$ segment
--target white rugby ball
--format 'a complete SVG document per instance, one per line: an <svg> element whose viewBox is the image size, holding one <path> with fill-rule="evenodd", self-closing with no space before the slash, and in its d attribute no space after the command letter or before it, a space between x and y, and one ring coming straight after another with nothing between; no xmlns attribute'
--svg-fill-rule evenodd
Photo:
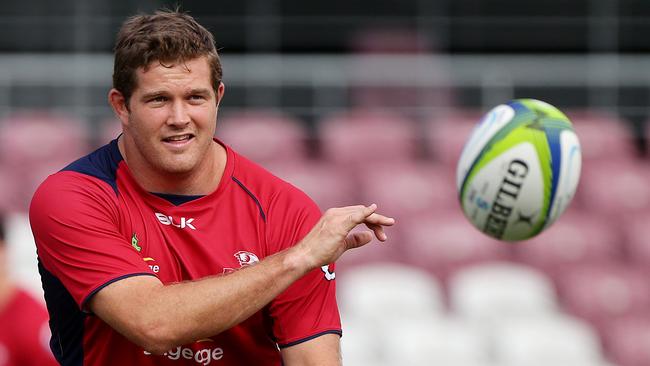
<svg viewBox="0 0 650 366"><path fill-rule="evenodd" d="M535 99L518 99L495 107L485 115L472 133L462 152L457 168L457 187L464 214L474 226L489 236L506 241L517 241L531 238L550 226L565 210L571 201L577 188L581 169L581 153L579 140L568 118L561 111L549 104Z"/></svg>

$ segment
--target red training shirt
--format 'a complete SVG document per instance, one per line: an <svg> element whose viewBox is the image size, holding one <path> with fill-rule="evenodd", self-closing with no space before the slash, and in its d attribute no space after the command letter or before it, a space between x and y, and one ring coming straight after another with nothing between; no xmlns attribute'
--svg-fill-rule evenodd
<svg viewBox="0 0 650 366"><path fill-rule="evenodd" d="M165 284L198 279L230 272L254 263L293 245L305 236L320 218L320 210L303 192L269 173L227 147L227 164L218 188L212 194L197 197L153 194L142 189L134 180L115 140L47 178L34 195L30 210L30 220L37 247L40 271L51 320L52 339L51 348L61 365L194 365L281 365L280 347L290 346L327 333L342 334L335 296L334 264L311 272L292 285L268 305L242 323L220 334L172 349L162 356L152 355L128 340L100 319L89 313L85 305L92 296L110 283L132 276L148 275L157 277Z"/></svg>

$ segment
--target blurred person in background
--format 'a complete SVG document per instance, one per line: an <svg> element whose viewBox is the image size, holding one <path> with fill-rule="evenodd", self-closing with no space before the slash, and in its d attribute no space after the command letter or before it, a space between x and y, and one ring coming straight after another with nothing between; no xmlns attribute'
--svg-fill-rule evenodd
<svg viewBox="0 0 650 366"><path fill-rule="evenodd" d="M48 326L48 315L45 307L24 290L17 287L9 277L7 258L7 247L5 236L4 218L0 214L0 366L42 366L57 365L48 345L50 334Z"/></svg>
<svg viewBox="0 0 650 366"><path fill-rule="evenodd" d="M123 24L116 41L113 85L108 100L122 124L123 135L46 179L34 196L30 210L30 220L38 251L39 268L51 318L52 350L61 365L210 365L341 365L340 338L342 333L335 295L334 261L347 250L367 244L374 238L386 240L383 227L393 225L394 219L376 213L377 205L334 208L322 215L316 204L298 189L277 178L214 138L219 103L224 95L221 66L212 35L187 14L171 11L132 17ZM358 224L366 224L372 231L349 233Z"/></svg>

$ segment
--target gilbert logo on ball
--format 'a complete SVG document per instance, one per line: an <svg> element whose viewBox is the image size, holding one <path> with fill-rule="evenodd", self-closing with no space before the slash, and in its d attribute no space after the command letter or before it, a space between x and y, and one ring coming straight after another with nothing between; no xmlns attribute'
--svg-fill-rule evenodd
<svg viewBox="0 0 650 366"><path fill-rule="evenodd" d="M463 211L472 224L484 233L500 240L515 241L531 238L550 226L564 211L573 198L578 184L581 168L581 154L579 141L568 118L558 109L547 103L532 99L518 99L496 107L486 114L472 133L464 148L457 167L457 186Z"/></svg>

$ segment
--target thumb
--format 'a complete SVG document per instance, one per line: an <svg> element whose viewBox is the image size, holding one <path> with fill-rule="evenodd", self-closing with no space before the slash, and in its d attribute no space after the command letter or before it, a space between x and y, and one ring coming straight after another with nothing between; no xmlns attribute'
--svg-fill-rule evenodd
<svg viewBox="0 0 650 366"><path fill-rule="evenodd" d="M359 232L355 232L348 235L345 240L345 246L346 250L360 247L372 241L373 237L372 233L369 231L361 231Z"/></svg>

